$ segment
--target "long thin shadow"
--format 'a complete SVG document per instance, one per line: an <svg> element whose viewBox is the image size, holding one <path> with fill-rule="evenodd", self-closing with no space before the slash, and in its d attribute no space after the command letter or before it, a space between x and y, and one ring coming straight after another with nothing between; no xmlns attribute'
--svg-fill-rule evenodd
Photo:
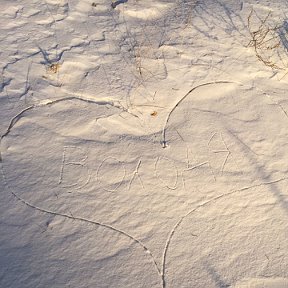
<svg viewBox="0 0 288 288"><path fill-rule="evenodd" d="M285 20L282 26L279 30L278 33L282 43L285 49L288 51L288 21L286 20Z"/></svg>
<svg viewBox="0 0 288 288"><path fill-rule="evenodd" d="M208 272L216 285L216 287L221 288L226 288L230 287L230 284L227 284L221 276L210 263L205 261L205 263L204 261L205 267Z"/></svg>
<svg viewBox="0 0 288 288"><path fill-rule="evenodd" d="M228 125L223 127L226 131L239 145L242 149L252 167L253 166L259 177L259 179L263 180L262 184L255 185L257 186L244 187L239 190L233 190L228 193L220 195L215 198L209 200L191 210L180 218L171 231L166 243L163 254L162 263L162 278L163 288L167 287L166 286L166 263L167 253L172 239L177 230L181 225L184 219L190 215L200 207L203 207L207 204L223 197L255 187L264 185L270 187L269 191L275 198L280 208L288 215L288 202L282 192L277 183L288 180L288 178L285 177L275 180L267 170L259 164L258 158L258 154L253 151L239 136L232 128ZM192 89L177 103L168 116L166 123L162 132L162 143L168 141L166 138L166 131L170 116L176 108L182 104L189 95L194 90L199 87L207 85L211 85L213 83L207 83L198 86ZM220 284L220 288L229 287L225 282L221 283L221 278L217 279L217 274L214 273L215 281L217 280ZM285 113L286 117L287 117L286 113L280 105L281 110ZM219 83L218 81L213 84Z"/></svg>
<svg viewBox="0 0 288 288"><path fill-rule="evenodd" d="M258 174L260 179L262 179L267 182L271 182L269 191L274 195L275 199L276 198L279 205L287 215L288 217L288 204L285 198L285 197L277 185L277 183L273 183L273 179L271 177L270 173L267 172L264 167L259 166L258 161L258 160L255 155L251 153L251 149L247 150L247 146L242 148L248 152L247 154L246 152L246 156L254 167ZM243 142L239 137L232 129L228 129L226 128L228 133L239 143L243 145Z"/></svg>

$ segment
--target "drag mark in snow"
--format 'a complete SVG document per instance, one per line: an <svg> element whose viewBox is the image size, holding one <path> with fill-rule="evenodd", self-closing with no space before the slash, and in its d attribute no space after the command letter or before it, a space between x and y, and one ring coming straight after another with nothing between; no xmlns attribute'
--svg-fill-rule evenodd
<svg viewBox="0 0 288 288"><path fill-rule="evenodd" d="M85 223L87 223L102 227L118 233L128 238L138 245L141 246L145 253L149 256L154 267L161 280L162 278L162 274L160 269L157 263L155 258L151 252L143 242L126 232L108 224L103 223L95 221L80 217L74 216L70 211L70 214L67 214L54 211L39 207L27 201L21 197L15 192L13 190L7 182L3 166L3 159L2 154L0 148L0 168L3 179L5 185L13 196L19 201L23 204L31 208L46 214L63 217L69 219L76 220ZM0 138L0 147L1 149L2 140L7 136L8 136L15 124L23 117L26 112L35 108L42 107L55 104L61 102L69 100L75 100L75 99L89 103L99 105L109 105L114 107L121 108L118 105L111 101L97 101L90 99L83 98L75 96L70 97L62 98L55 100L46 100L39 104L30 106L24 109L12 118L6 131ZM62 183L65 163L62 158L62 167L60 173L60 177L59 182ZM70 165L76 165L78 164L71 161ZM165 287L161 281L162 285L161 284L162 288ZM136 169L138 172L139 164ZM67 156L63 156L64 160ZM80 165L85 163L78 163ZM98 171L101 166L100 164ZM85 159L85 156L82 161ZM64 151L64 155L66 155ZM64 149L65 152L65 146Z"/></svg>
<svg viewBox="0 0 288 288"><path fill-rule="evenodd" d="M241 84L233 81L228 81L224 80L222 81L217 81L209 82L202 84L198 85L187 92L174 106L168 114L163 128L162 131L162 139L161 143L163 148L165 148L169 145L167 145L166 132L168 123L170 118L172 114L175 110L192 92L201 87L203 87L218 84Z"/></svg>
<svg viewBox="0 0 288 288"><path fill-rule="evenodd" d="M87 161L88 157L84 151L80 147L72 146L65 146L63 150L62 161L58 184L65 188L70 188L74 187L76 189L80 189L84 187L90 182L91 176L90 172L86 164L86 159ZM68 166L77 167L81 167L82 170L83 168L87 171L87 175L88 175L86 180L83 184L79 183L80 179L75 182L76 183L70 184L64 184L65 180L63 180L63 176L65 175L65 171L69 169L65 169L65 167L70 167ZM79 156L85 156L81 159L77 160L69 160L69 159L72 155L77 154L77 153L84 154ZM70 178L69 176L68 179Z"/></svg>
<svg viewBox="0 0 288 288"><path fill-rule="evenodd" d="M11 130L18 121L18 120L22 118L22 117L25 112L30 110L34 108L35 106L33 105L31 106L30 106L26 108L21 111L15 116L12 118L6 131L6 132L1 136L0 141L1 144L1 140L9 134Z"/></svg>
<svg viewBox="0 0 288 288"><path fill-rule="evenodd" d="M209 162L207 161L200 163L191 167L187 167L187 168L183 170L185 171L190 171L195 169L199 167L201 167L208 164L209 166Z"/></svg>
<svg viewBox="0 0 288 288"><path fill-rule="evenodd" d="M52 211L47 209L42 208L32 204L19 196L15 193L7 182L3 169L2 160L1 162L1 166L0 170L6 186L10 191L13 196L22 203L31 208L50 215L63 217L68 219L77 220L81 222L92 224L98 226L100 226L121 234L126 237L130 239L135 243L141 246L145 252L149 255L159 276L161 276L160 268L159 268L157 263L153 255L149 249L139 240L128 233L122 230L118 229L113 226L103 223L95 221L80 217L74 216L70 213L72 215Z"/></svg>
<svg viewBox="0 0 288 288"><path fill-rule="evenodd" d="M138 162L137 166L136 167L136 168L132 174L131 180L129 182L128 190L130 190L131 186L132 183L136 176L139 179L142 189L145 189L144 186L143 182L140 175L139 174L139 168L141 164L142 160L141 162L141 158Z"/></svg>
<svg viewBox="0 0 288 288"><path fill-rule="evenodd" d="M169 189L174 190L176 190L178 181L178 171L174 161L168 158L164 157L159 157L156 159L155 166L155 174L156 176L160 181L163 185ZM166 161L169 166L173 169L175 173L174 172L174 177L175 181L174 181L173 185L170 185L170 183L167 183L167 178L165 181L162 176L161 178L160 172L158 168L160 160L161 161ZM166 174L168 173L166 172L165 172ZM160 159L162 158L163 160ZM169 177L170 179L170 174Z"/></svg>
<svg viewBox="0 0 288 288"><path fill-rule="evenodd" d="M176 231L180 226L185 219L186 218L194 212L198 210L198 209L207 205L212 202L216 201L227 196L237 193L239 193L258 187L270 185L281 182L287 180L288 180L288 177L284 177L276 180L271 181L245 187L235 190L229 192L218 196L208 200L198 205L192 209L187 213L179 219L170 232L170 233L165 244L165 245L162 256L162 280L163 288L166 288L166 282L165 278L166 266L167 253L172 239Z"/></svg>
<svg viewBox="0 0 288 288"><path fill-rule="evenodd" d="M109 162L109 159L115 160L115 162L109 164L111 165L116 163L121 164L123 172L123 174L121 178L119 180L117 185L112 189L103 187L104 190L109 192L113 192L117 191L117 190L123 183L126 176L126 170L124 165L121 161L114 157L108 157L104 159L100 165L97 170L97 181L101 183L102 182L103 184L103 181L101 181L100 173L103 166L105 167L105 163L107 162L109 166L108 160ZM115 184L113 183L105 183L104 182L105 186L111 186ZM110 170L108 167L108 171Z"/></svg>
<svg viewBox="0 0 288 288"><path fill-rule="evenodd" d="M211 148L211 144L212 141L218 133L220 135L221 141L223 144L225 148L226 149L221 149L213 150L211 149L211 152L216 154L221 153L225 153L226 155L221 167L221 175L223 175L223 172L228 159L231 153L225 141L224 140L222 133L215 132L212 136L208 142L208 147ZM215 176L214 177L215 179Z"/></svg>
<svg viewBox="0 0 288 288"><path fill-rule="evenodd" d="M104 227L117 232L129 238L142 247L149 256L162 280L162 287L166 288L165 278L166 260L169 247L174 235L185 219L195 211L201 207L203 207L214 201L226 196L253 188L265 185L270 185L288 179L288 178L282 178L277 180L246 187L223 194L199 204L179 219L170 232L165 244L162 256L162 268L160 269L154 257L148 248L139 240L126 232L104 223L98 222L68 214L60 213L45 209L34 205L17 195L10 187L6 180L3 165L3 160L0 152L1 171L5 184L16 198L25 205L45 213L56 215ZM175 161L164 157L159 156L156 160L155 165L155 175L165 187L172 190L176 190L178 181L178 170ZM64 98L51 101L50 100L44 101L40 104L27 107L12 118L6 132L0 137L0 146L3 138L7 136L19 120L24 116L25 112L29 111L35 108L51 105L64 101L77 99L78 100L97 105L110 105L114 107L120 108L121 106L109 101L96 101L92 99L73 96ZM82 155L83 150L74 146L64 146L61 169L58 183L63 185L65 176L65 170L70 166L78 166L85 167L89 170L86 166L87 155ZM212 153L225 153L225 157L221 167L221 173L222 175L231 152L229 149L221 132L214 132L207 143L208 147ZM115 188L105 190L112 192L117 190L122 184L126 176L126 169L123 163L115 157L107 157L102 162L98 168L97 173L97 180L101 181L105 166L121 164L124 172L122 177ZM189 148L187 148L186 154L187 162L186 168L182 169L182 178L185 189L184 171L190 171L201 167L207 165L212 169L209 161L203 161L192 166L189 160ZM140 158L133 173L132 173L128 188L130 190L132 184L136 176L144 189L142 180L139 174L139 169L142 163L142 159ZM162 135L165 141L166 127L168 124L171 113L177 108L184 99L182 98L174 107L168 116ZM164 175L161 171L160 162L172 171L169 175ZM220 148L212 148L214 142L217 135L220 135ZM197 88L204 86L215 84L216 82L212 82L197 86L184 96L186 97ZM75 160L75 156L71 161L69 154L74 155L73 151L83 156ZM219 81L218 83L236 83L234 82L229 82ZM77 186L78 182L70 185L70 187ZM107 183L110 185L116 185L115 183ZM168 179L173 177L173 182ZM90 180L90 175L86 180ZM180 136L180 132L176 131ZM180 137L183 141L183 137ZM285 111L281 110L286 114ZM113 160L112 162L108 160Z"/></svg>
<svg viewBox="0 0 288 288"><path fill-rule="evenodd" d="M11 130L18 121L18 120L22 118L24 113L35 108L47 106L56 104L64 101L73 100L78 100L92 104L101 105L107 105L120 109L124 112L125 110L121 105L116 102L104 100L96 101L94 99L79 97L81 96L71 96L67 97L61 98L54 100L45 100L38 104L31 105L27 107L14 116L10 121L9 125L5 133L1 136L0 141L9 134Z"/></svg>

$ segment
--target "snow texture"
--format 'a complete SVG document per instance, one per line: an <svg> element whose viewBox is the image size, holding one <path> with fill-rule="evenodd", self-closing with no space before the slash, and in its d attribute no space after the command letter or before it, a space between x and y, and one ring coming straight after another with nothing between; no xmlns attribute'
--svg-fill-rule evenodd
<svg viewBox="0 0 288 288"><path fill-rule="evenodd" d="M284 288L288 287L288 96L288 1L169 0L97 0L0 0L0 67L0 283L1 288L53 287L92 288L155 288Z"/></svg>

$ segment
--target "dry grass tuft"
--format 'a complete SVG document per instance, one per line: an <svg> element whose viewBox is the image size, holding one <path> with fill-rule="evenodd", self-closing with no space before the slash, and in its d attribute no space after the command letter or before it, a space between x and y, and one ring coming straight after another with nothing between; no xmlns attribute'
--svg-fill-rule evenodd
<svg viewBox="0 0 288 288"><path fill-rule="evenodd" d="M47 73L51 74L55 74L59 72L60 68L60 64L58 63L54 63L46 67L46 69Z"/></svg>
<svg viewBox="0 0 288 288"><path fill-rule="evenodd" d="M261 19L252 8L248 18L248 27L251 38L248 47L253 47L257 58L265 65L273 69L280 70L287 70L288 68L287 46L286 45L285 40L288 35L288 32L285 21L282 21L284 24L275 25L275 21L272 17L272 11L269 12L264 19Z"/></svg>

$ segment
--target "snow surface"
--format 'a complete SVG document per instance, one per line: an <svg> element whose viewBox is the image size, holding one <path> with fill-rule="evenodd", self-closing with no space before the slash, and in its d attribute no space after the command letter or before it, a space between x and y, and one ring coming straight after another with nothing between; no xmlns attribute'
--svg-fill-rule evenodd
<svg viewBox="0 0 288 288"><path fill-rule="evenodd" d="M7 288L156 287L163 288L288 287L288 102L287 98L288 78L288 1L224 0L120 0L112 2L108 0L0 0L0 60L1 64L0 95L1 174L0 183L0 287Z"/></svg>

